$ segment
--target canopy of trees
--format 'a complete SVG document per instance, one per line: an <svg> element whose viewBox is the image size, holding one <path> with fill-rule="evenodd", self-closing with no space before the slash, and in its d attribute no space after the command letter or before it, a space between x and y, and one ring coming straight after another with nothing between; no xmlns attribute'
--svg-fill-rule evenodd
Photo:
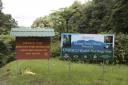
<svg viewBox="0 0 128 85"><path fill-rule="evenodd" d="M12 27L16 27L17 25L16 21L14 20L10 14L8 14L0 13L0 34L8 34Z"/></svg>
<svg viewBox="0 0 128 85"><path fill-rule="evenodd" d="M76 1L69 7L65 8L60 8L62 9L57 10L49 15L44 17L41 17L37 19L33 22L32 27L42 27L49 26L55 28L56 31L61 33L62 32L68 32L66 31L72 32L87 33L91 33L110 32L115 33L120 32L127 33L128 31L128 1L126 0L93 0L91 1L87 2L89 3L81 4L80 2Z"/></svg>
<svg viewBox="0 0 128 85"><path fill-rule="evenodd" d="M16 27L17 25L16 21L14 20L10 14L4 14L2 11L2 7L3 9L1 0L0 1L0 34L8 34L10 30L12 27Z"/></svg>
<svg viewBox="0 0 128 85"><path fill-rule="evenodd" d="M128 8L127 10L128 6L128 1L126 0L116 0L116 2L113 7L112 10L110 18L110 22L109 23L113 30L113 31L118 32L128 33Z"/></svg>

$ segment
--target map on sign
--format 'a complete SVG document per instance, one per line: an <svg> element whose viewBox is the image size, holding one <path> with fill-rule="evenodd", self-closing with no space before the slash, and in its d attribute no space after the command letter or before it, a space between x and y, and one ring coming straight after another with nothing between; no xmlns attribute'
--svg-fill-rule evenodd
<svg viewBox="0 0 128 85"><path fill-rule="evenodd" d="M81 60L86 59L109 59L109 60L113 59L113 55L114 43L114 35L112 34L77 34L63 33L61 36L61 54L62 58L66 58L79 59L83 59Z"/></svg>

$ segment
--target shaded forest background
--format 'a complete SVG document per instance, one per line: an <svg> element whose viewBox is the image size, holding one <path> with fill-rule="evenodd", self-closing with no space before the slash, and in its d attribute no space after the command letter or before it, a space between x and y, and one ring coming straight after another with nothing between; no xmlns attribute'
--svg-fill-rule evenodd
<svg viewBox="0 0 128 85"><path fill-rule="evenodd" d="M61 56L60 55L60 34L65 32L74 33L97 34L97 33L104 34L102 33L109 34L107 33L115 34L115 52L114 58L116 63L128 63L128 8L128 1L126 0L94 0L90 1L86 2L88 3L82 4L78 1L76 1L70 6L65 8L61 8L57 10L46 16L43 16L36 19L33 23L31 27L39 29L37 28L40 27L51 27L55 29L56 35L53 39L52 42L52 51L53 57ZM17 22L12 18L11 14L4 14L2 11L2 3L0 6L1 10L0 8L0 65L3 65L10 61L16 59L14 58L15 54L15 40L14 38L9 36L9 33L12 27L18 27Z"/></svg>

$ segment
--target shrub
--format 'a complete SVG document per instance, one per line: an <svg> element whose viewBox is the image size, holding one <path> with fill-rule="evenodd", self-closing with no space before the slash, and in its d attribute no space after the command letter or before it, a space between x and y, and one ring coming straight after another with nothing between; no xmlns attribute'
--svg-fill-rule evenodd
<svg viewBox="0 0 128 85"><path fill-rule="evenodd" d="M1 66L12 60L14 60L14 56L15 52L14 53L15 47L15 39L14 38L9 36L10 35L0 35L0 65L1 63L0 67Z"/></svg>
<svg viewBox="0 0 128 85"><path fill-rule="evenodd" d="M55 57L60 56L61 51L60 46L60 41L56 40L56 42L52 42L51 46L52 56Z"/></svg>
<svg viewBox="0 0 128 85"><path fill-rule="evenodd" d="M127 63L128 59L128 34L118 33L117 35L116 33L115 42L115 53L114 51L115 56L116 57L114 57L117 62L120 63Z"/></svg>

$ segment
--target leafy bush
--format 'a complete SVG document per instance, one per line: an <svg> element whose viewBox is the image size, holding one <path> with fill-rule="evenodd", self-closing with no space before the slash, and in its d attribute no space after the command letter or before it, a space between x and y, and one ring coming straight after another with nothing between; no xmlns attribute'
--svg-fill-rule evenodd
<svg viewBox="0 0 128 85"><path fill-rule="evenodd" d="M116 57L114 57L117 62L120 63L126 63L128 60L128 34L118 33L120 34L116 34L115 41L115 53L114 51L115 56Z"/></svg>
<svg viewBox="0 0 128 85"><path fill-rule="evenodd" d="M9 36L10 35L0 35L0 66L1 66L12 60L14 60L14 56L15 52L14 53L15 47L15 42L14 38Z"/></svg>
<svg viewBox="0 0 128 85"><path fill-rule="evenodd" d="M52 52L52 56L55 57L60 56L61 51L60 48L60 41L56 40L55 42L52 42L51 48Z"/></svg>

